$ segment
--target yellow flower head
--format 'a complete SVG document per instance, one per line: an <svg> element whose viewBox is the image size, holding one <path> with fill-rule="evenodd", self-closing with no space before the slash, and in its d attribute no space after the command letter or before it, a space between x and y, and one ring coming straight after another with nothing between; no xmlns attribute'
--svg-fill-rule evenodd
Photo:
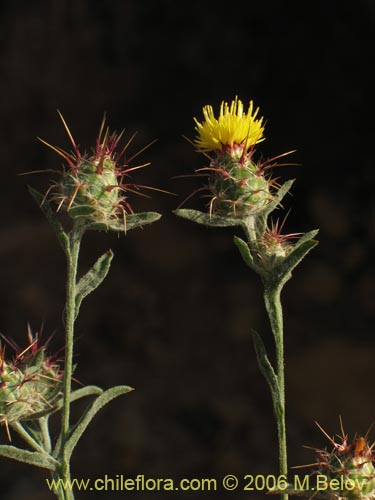
<svg viewBox="0 0 375 500"><path fill-rule="evenodd" d="M249 107L247 113L245 113L243 103L237 97L229 104L223 101L221 104L219 117L215 118L213 109L211 105L206 105L203 109L204 120L201 124L195 117L196 128L198 135L194 141L198 151L205 152L221 150L238 146L246 151L252 146L264 140L263 135L264 127L263 122L263 118L256 119L259 109L258 107L253 113L253 102L249 101Z"/></svg>

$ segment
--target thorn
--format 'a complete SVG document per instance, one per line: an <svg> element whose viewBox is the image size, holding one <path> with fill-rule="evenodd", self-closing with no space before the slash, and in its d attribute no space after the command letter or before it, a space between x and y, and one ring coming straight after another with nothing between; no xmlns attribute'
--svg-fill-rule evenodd
<svg viewBox="0 0 375 500"><path fill-rule="evenodd" d="M150 147L157 142L158 139L155 139L149 143L136 153L129 159L128 159L127 163L129 163L135 158L146 150Z"/></svg>
<svg viewBox="0 0 375 500"><path fill-rule="evenodd" d="M131 186L138 188L141 188L156 191L172 195L177 196L177 194L162 189L149 186L145 185L137 184L124 184L125 188L126 189L127 189L126 187L130 185Z"/></svg>
<svg viewBox="0 0 375 500"><path fill-rule="evenodd" d="M126 175L128 172L136 170L150 165L152 164L149 161L148 163L144 163L144 164L122 170L119 173L119 175Z"/></svg>
<svg viewBox="0 0 375 500"><path fill-rule="evenodd" d="M121 159L125 152L128 147L134 139L138 133L139 132L134 132L133 134L123 148L117 157L117 161L119 161Z"/></svg>
<svg viewBox="0 0 375 500"><path fill-rule="evenodd" d="M79 173L77 167L74 163L70 157L68 153L61 149L52 145L46 141L39 137L37 137L38 140L51 149L66 160L69 165L72 169L75 174Z"/></svg>
<svg viewBox="0 0 375 500"><path fill-rule="evenodd" d="M213 207L215 200L219 197L215 196L211 199L209 206L209 216L211 220L213 209Z"/></svg>
<svg viewBox="0 0 375 500"><path fill-rule="evenodd" d="M205 186L200 188L199 188L195 190L191 193L177 206L176 210L180 209L183 205L197 193L201 191L207 190L207 187Z"/></svg>
<svg viewBox="0 0 375 500"><path fill-rule="evenodd" d="M80 160L81 159L81 155L79 150L75 142L67 124L61 112L57 109L57 111L63 124L65 129L72 144L76 155L78 160Z"/></svg>
<svg viewBox="0 0 375 500"><path fill-rule="evenodd" d="M51 184L47 190L41 202L40 207L42 207L46 201L47 198L52 189L58 185L54 183L55 184Z"/></svg>
<svg viewBox="0 0 375 500"><path fill-rule="evenodd" d="M98 147L101 143L101 138L103 131L106 119L106 113L104 112L100 127L97 139L97 145Z"/></svg>
<svg viewBox="0 0 375 500"><path fill-rule="evenodd" d="M343 437L345 436L344 428L343 425L343 421L341 415L339 415L339 419L341 432ZM288 215L290 211L289 211L287 215Z"/></svg>
<svg viewBox="0 0 375 500"><path fill-rule="evenodd" d="M65 197L62 197L60 203L59 202L58 206L56 210L56 212L57 214L60 210L63 204L66 199Z"/></svg>
<svg viewBox="0 0 375 500"><path fill-rule="evenodd" d="M77 184L75 188L74 192L71 198L67 208L67 211L69 211L80 189L84 184L82 183L77 183Z"/></svg>
<svg viewBox="0 0 375 500"><path fill-rule="evenodd" d="M187 178L202 177L206 177L210 175L208 174L182 174L184 175L180 175L172 176L171 179Z"/></svg>
<svg viewBox="0 0 375 500"><path fill-rule="evenodd" d="M19 173L16 175L21 176L22 176L34 174L39 173L56 173L60 175L61 173L62 172L54 169L39 169L41 170L37 170L25 172Z"/></svg>
<svg viewBox="0 0 375 500"><path fill-rule="evenodd" d="M7 435L9 442L13 442L12 441L10 433L8 421L5 418L4 422L6 430Z"/></svg>
<svg viewBox="0 0 375 500"><path fill-rule="evenodd" d="M314 422L321 431L327 438L331 444L335 445L335 443L334 439L330 437L327 433L320 425L316 420L315 422Z"/></svg>

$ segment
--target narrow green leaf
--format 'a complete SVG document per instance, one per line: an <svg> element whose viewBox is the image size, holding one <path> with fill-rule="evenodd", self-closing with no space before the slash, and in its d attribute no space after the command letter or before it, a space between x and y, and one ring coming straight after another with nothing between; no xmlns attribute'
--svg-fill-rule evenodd
<svg viewBox="0 0 375 500"><path fill-rule="evenodd" d="M242 224L242 220L239 218L234 218L212 215L200 211L189 209L179 209L174 211L175 215L180 217L197 223L203 225L210 227L220 227L239 226Z"/></svg>
<svg viewBox="0 0 375 500"><path fill-rule="evenodd" d="M297 244L295 249L284 259L279 268L277 272L281 284L284 284L291 276L292 272L295 268L303 259L310 251L313 248L318 244L317 240L311 239L300 244Z"/></svg>
<svg viewBox="0 0 375 500"><path fill-rule="evenodd" d="M102 389L96 386L86 386L74 391L71 393L70 402L76 401L84 397L96 395L99 395L103 393ZM30 420L36 420L43 417L48 416L60 410L63 406L63 398L60 398L50 409L46 410L33 414Z"/></svg>
<svg viewBox="0 0 375 500"><path fill-rule="evenodd" d="M294 245L294 250L296 249L304 243L313 239L319 232L319 230L312 230L302 235Z"/></svg>
<svg viewBox="0 0 375 500"><path fill-rule="evenodd" d="M31 420L29 421L22 421L22 426L33 439L42 447L43 447L43 440L38 422L35 420Z"/></svg>
<svg viewBox="0 0 375 500"><path fill-rule="evenodd" d="M79 312L80 306L84 298L97 288L100 285L107 275L110 268L111 262L113 258L113 253L110 249L98 259L90 270L81 278L77 284L76 288L75 305L75 317L77 318Z"/></svg>
<svg viewBox="0 0 375 500"><path fill-rule="evenodd" d="M96 208L92 205L76 205L78 206L73 206L68 210L69 216L73 218L73 219L86 218L95 213L96 212Z"/></svg>
<svg viewBox="0 0 375 500"><path fill-rule="evenodd" d="M38 452L33 452L15 447L10 445L0 445L0 456L1 456L29 464L54 471L59 466L59 462L49 455Z"/></svg>
<svg viewBox="0 0 375 500"><path fill-rule="evenodd" d="M44 200L44 196L36 190L30 186L28 186L28 190L42 211L54 230L61 245L65 253L69 252L69 238L67 234L64 230L61 224L55 211L50 207L50 203L46 200Z"/></svg>
<svg viewBox="0 0 375 500"><path fill-rule="evenodd" d="M72 402L80 399L84 397L96 395L97 396L101 395L104 391L100 388L96 386L87 386L82 388L81 388L72 392L70 400ZM55 446L53 452L53 456L56 457L59 455L61 446L61 433L56 441ZM58 406L55 410L56 411L63 407L63 398L59 401Z"/></svg>
<svg viewBox="0 0 375 500"><path fill-rule="evenodd" d="M130 215L126 215L125 219L115 219L106 223L90 223L86 228L90 230L106 231L127 232L127 231L135 228L142 227L145 225L150 224L160 219L162 215L156 212L143 212Z"/></svg>
<svg viewBox="0 0 375 500"><path fill-rule="evenodd" d="M265 378L270 388L275 411L276 413L280 412L281 407L280 398L280 392L277 377L267 355L265 347L263 341L258 333L252 330L252 336L256 354L259 367L261 372Z"/></svg>
<svg viewBox="0 0 375 500"><path fill-rule="evenodd" d="M243 259L247 265L253 269L257 273L261 274L259 268L254 261L253 255L252 257L248 244L245 241L240 238L236 236L234 236L234 242L239 250Z"/></svg>
<svg viewBox="0 0 375 500"><path fill-rule="evenodd" d="M98 411L112 400L133 390L133 389L127 386L116 386L104 391L101 395L97 397L73 429L65 447L66 459L70 459L72 453L79 440L91 421Z"/></svg>
<svg viewBox="0 0 375 500"><path fill-rule="evenodd" d="M104 391L100 387L92 385L89 385L76 390L71 393L70 401L73 402L78 400L84 397L96 395L101 395ZM63 400L61 400L62 404Z"/></svg>
<svg viewBox="0 0 375 500"><path fill-rule="evenodd" d="M238 248L245 263L251 267L253 266L254 259L253 258L249 249L248 245L245 241L240 238L236 236L234 236L234 242Z"/></svg>
<svg viewBox="0 0 375 500"><path fill-rule="evenodd" d="M52 450L52 445L50 432L49 425L49 416L39 418L38 422L40 430L42 441L42 445L45 451L49 454L51 454Z"/></svg>
<svg viewBox="0 0 375 500"><path fill-rule="evenodd" d="M267 216L279 206L282 200L289 191L294 182L294 180L288 180L279 188L273 199L266 207L263 212Z"/></svg>

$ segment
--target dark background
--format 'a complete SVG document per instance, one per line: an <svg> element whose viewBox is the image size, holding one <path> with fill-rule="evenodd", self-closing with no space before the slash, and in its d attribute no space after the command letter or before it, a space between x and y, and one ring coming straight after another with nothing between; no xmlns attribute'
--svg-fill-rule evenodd
<svg viewBox="0 0 375 500"><path fill-rule="evenodd" d="M287 233L320 228L320 244L296 270L283 295L285 316L288 418L290 465L312 462L313 454L302 445L325 446L327 441L314 424L315 419L331 434L339 431L339 414L349 434L365 433L374 419L373 372L374 269L372 263L374 240L374 213L373 118L370 114L374 5L371 0L302 2L274 0L223 3L213 2L60 0L25 2L1 2L0 50L1 54L0 331L21 343L26 342L27 321L37 331L43 322L46 337L54 331L53 349L63 346L61 319L64 297L64 258L48 224L28 194L27 183L45 191L52 175L17 176L24 171L61 167L61 159L35 140L37 135L66 149L70 146L55 109L61 109L78 143L87 151L93 144L104 111L113 130L140 131L132 147L135 152L156 137L159 141L138 158L142 162L151 161L153 165L133 174L134 181L174 191L178 197L155 193L151 200L129 197L135 211L152 210L163 212L163 219L152 226L123 235L90 233L84 241L81 262L82 272L109 246L116 252L111 272L101 288L84 302L77 325L76 376L82 383L103 385L130 384L136 391L114 402L98 415L74 454L73 475L88 477L143 474L149 477L221 477L227 474L277 473L276 435L268 389L257 367L250 336L251 327L262 333L271 351L272 343L257 276L246 268L232 242L235 229L206 229L176 218L171 212L200 183L190 179L172 179L206 164L182 136L194 137L193 116L201 117L201 106L239 97L246 102L252 98L267 122L266 140L259 148L266 158L297 148L292 160L303 165L277 170L280 180L297 179L284 208L292 208L286 224ZM51 499L43 483L44 472L0 459L1 499ZM246 494L239 490L232 493L125 493L131 498L263 498L262 494ZM123 493L77 494L76 498L122 498ZM187 206L204 209L204 201L196 196Z"/></svg>

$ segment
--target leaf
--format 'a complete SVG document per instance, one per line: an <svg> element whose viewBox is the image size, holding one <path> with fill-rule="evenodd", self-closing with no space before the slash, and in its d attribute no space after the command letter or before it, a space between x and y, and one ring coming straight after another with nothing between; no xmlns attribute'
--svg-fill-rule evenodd
<svg viewBox="0 0 375 500"><path fill-rule="evenodd" d="M289 191L294 182L294 180L289 180L284 183L278 190L275 195L273 199L266 207L266 208L261 212L267 216L279 206L282 200Z"/></svg>
<svg viewBox="0 0 375 500"><path fill-rule="evenodd" d="M84 397L95 395L100 396L104 391L100 388L96 386L87 386L74 391L71 394L70 402L78 400ZM61 434L60 434L55 444L53 452L53 457L57 457L59 453L61 445ZM61 398L53 411L57 411L63 407L63 398Z"/></svg>
<svg viewBox="0 0 375 500"><path fill-rule="evenodd" d="M43 447L43 439L41 433L40 427L37 421L35 420L30 420L19 422L26 431L37 443Z"/></svg>
<svg viewBox="0 0 375 500"><path fill-rule="evenodd" d="M52 457L46 454L38 452L33 452L15 447L10 445L0 445L0 456L12 459L39 467L55 471L58 466L59 466L59 462Z"/></svg>
<svg viewBox="0 0 375 500"><path fill-rule="evenodd" d="M66 455L65 459L69 460L72 453L79 440L91 421L98 411L112 400L133 390L131 387L125 386L116 386L105 391L97 397L73 429L65 447L65 451Z"/></svg>
<svg viewBox="0 0 375 500"><path fill-rule="evenodd" d="M77 284L76 288L75 303L75 318L77 318L79 312L80 306L84 298L97 288L103 281L107 275L110 268L111 262L113 258L113 253L110 249L98 259L90 270L81 278Z"/></svg>
<svg viewBox="0 0 375 500"><path fill-rule="evenodd" d="M303 259L309 252L313 248L318 244L317 240L310 239L301 243L297 243L295 248L282 262L279 267L277 271L279 281L282 286L291 276L292 272L295 268ZM311 231L313 235L314 231ZM311 238L314 236L312 235Z"/></svg>
<svg viewBox="0 0 375 500"><path fill-rule="evenodd" d="M52 210L48 201L44 200L44 196L36 190L30 186L28 186L28 190L42 211L54 230L61 245L65 253L68 253L70 244L69 240L69 236L67 235L58 219L56 212Z"/></svg>
<svg viewBox="0 0 375 500"><path fill-rule="evenodd" d="M278 380L274 370L271 364L267 355L265 347L263 341L258 333L252 330L252 336L257 358L259 368L261 372L265 378L270 388L275 412L278 415L282 413L282 406L280 400L280 392Z"/></svg>
<svg viewBox="0 0 375 500"><path fill-rule="evenodd" d="M93 205L76 205L78 206L74 206L69 209L68 210L69 216L73 218L74 219L83 217L84 218L88 217L96 212L96 207L95 209Z"/></svg>
<svg viewBox="0 0 375 500"><path fill-rule="evenodd" d="M296 249L304 243L313 239L319 232L319 230L312 230L302 235L295 244L294 246L294 250Z"/></svg>
<svg viewBox="0 0 375 500"><path fill-rule="evenodd" d="M84 397L96 395L101 395L104 391L100 387L92 385L88 386L86 386L76 390L71 393L70 403L78 400Z"/></svg>
<svg viewBox="0 0 375 500"><path fill-rule="evenodd" d="M212 215L200 211L189 209L179 209L174 211L175 215L176 215L182 218L190 220L199 224L204 225L210 227L218 227L241 226L243 221L239 218L234 218Z"/></svg>
<svg viewBox="0 0 375 500"><path fill-rule="evenodd" d="M253 269L256 272L261 275L262 275L262 271L257 265L254 260L253 256L252 256L248 245L245 241L240 238L236 236L234 236L234 242L239 250L243 259L247 265Z"/></svg>
<svg viewBox="0 0 375 500"><path fill-rule="evenodd" d="M99 395L103 393L102 389L96 386L90 385L76 390L71 393L70 402L76 401L84 397L96 395ZM30 416L30 420L36 420L45 416L50 415L60 410L63 406L63 398L61 398L50 408L34 414Z"/></svg>
<svg viewBox="0 0 375 500"><path fill-rule="evenodd" d="M113 230L111 231L123 232L152 223L160 219L162 215L156 212L144 212L131 215L126 215L125 220L119 219L114 219L106 223L92 223L88 224L87 229L91 230L106 231Z"/></svg>

